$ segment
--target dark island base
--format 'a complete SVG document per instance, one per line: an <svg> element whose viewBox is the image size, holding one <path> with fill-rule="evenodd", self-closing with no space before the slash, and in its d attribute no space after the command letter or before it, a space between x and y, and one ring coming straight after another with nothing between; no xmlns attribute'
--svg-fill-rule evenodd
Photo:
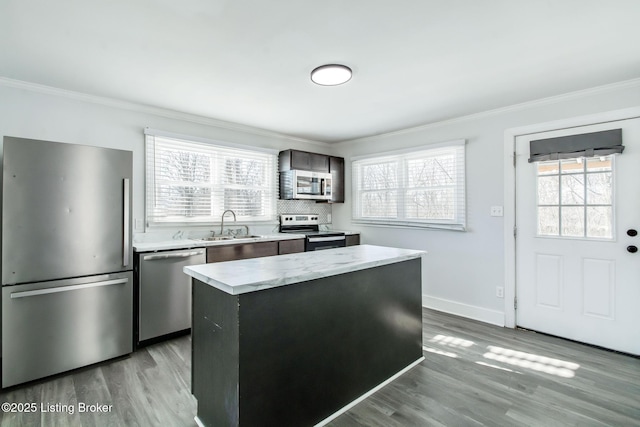
<svg viewBox="0 0 640 427"><path fill-rule="evenodd" d="M311 426L320 422L422 357L421 284L421 259L412 260L270 289L233 296L197 280L193 280L192 391L198 402L198 422L208 427L233 426Z"/></svg>

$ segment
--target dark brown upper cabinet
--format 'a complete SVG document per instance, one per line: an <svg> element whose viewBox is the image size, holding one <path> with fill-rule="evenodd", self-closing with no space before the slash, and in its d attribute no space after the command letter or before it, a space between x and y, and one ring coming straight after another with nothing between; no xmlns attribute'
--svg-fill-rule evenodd
<svg viewBox="0 0 640 427"><path fill-rule="evenodd" d="M345 198L344 195L344 158L331 156L329 158L329 166L330 172L332 176L332 196L331 203L344 203Z"/></svg>
<svg viewBox="0 0 640 427"><path fill-rule="evenodd" d="M329 159L327 155L296 150L289 149L279 153L279 171L300 170L329 173Z"/></svg>

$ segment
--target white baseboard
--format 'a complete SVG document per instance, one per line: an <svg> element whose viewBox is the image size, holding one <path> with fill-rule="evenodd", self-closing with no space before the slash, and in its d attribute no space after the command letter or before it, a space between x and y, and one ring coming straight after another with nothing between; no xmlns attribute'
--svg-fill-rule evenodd
<svg viewBox="0 0 640 427"><path fill-rule="evenodd" d="M502 311L493 310L461 303L449 300L423 295L422 298L422 304L424 307L451 314L476 320L495 325L505 327L505 315Z"/></svg>

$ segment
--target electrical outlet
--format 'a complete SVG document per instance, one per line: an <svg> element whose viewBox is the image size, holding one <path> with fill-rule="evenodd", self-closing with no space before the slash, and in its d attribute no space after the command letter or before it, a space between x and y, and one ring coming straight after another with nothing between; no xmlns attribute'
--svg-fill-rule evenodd
<svg viewBox="0 0 640 427"><path fill-rule="evenodd" d="M330 214L327 214L327 222L330 223L332 222L332 214L328 213Z"/></svg>
<svg viewBox="0 0 640 427"><path fill-rule="evenodd" d="M496 288L496 297L500 298L504 298L504 287L499 286L497 287Z"/></svg>
<svg viewBox="0 0 640 427"><path fill-rule="evenodd" d="M503 206L491 206L490 215L496 217L502 217L503 215Z"/></svg>

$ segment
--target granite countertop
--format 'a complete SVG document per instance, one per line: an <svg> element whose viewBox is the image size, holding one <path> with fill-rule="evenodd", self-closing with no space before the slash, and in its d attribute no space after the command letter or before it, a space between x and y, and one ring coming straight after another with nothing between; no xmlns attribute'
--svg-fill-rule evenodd
<svg viewBox="0 0 640 427"><path fill-rule="evenodd" d="M136 252L150 252L163 250L178 249L200 248L204 247L251 243L257 242L301 239L305 238L306 235L298 234L277 233L279 234L262 235L249 238L240 238L225 240L211 241L199 239L186 239L166 240L151 242L134 242L133 247Z"/></svg>
<svg viewBox="0 0 640 427"><path fill-rule="evenodd" d="M358 245L348 247L275 256L189 266L183 268L184 272L192 277L210 285L231 295L235 295L287 285L291 284L399 262L421 257L425 255L425 251L367 245Z"/></svg>

